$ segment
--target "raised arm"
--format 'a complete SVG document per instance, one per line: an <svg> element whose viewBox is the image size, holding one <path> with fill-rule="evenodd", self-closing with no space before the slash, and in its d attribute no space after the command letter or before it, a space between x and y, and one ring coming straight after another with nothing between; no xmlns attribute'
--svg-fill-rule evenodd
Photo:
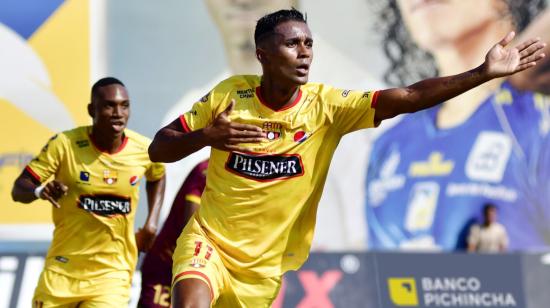
<svg viewBox="0 0 550 308"><path fill-rule="evenodd" d="M537 38L528 40L513 48L505 48L515 36L515 32L510 32L498 43L490 49L483 64L476 68L458 75L427 79L404 88L396 88L379 91L377 100L375 120L379 121L390 118L403 113L410 113L429 108L450 99L494 78L511 75L529 68L535 66L537 61L546 56L540 51L546 46Z"/></svg>
<svg viewBox="0 0 550 308"><path fill-rule="evenodd" d="M229 117L234 105L233 99L226 109L216 117L212 123L201 129L193 131L186 131L179 118L157 132L149 148L149 153L150 159L154 162L172 162L177 161L201 149L206 146L211 146L218 149L228 151L246 151L245 148L238 146L239 143L254 143L261 142L263 138L262 129L254 125L242 124L230 121Z"/></svg>

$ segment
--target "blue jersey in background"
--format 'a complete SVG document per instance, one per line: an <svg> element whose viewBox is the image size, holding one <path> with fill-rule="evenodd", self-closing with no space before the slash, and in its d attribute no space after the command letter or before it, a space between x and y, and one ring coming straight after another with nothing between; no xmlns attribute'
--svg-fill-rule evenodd
<svg viewBox="0 0 550 308"><path fill-rule="evenodd" d="M404 117L402 121L387 131L375 142L370 158L367 179L367 217L369 232L369 247L374 249L429 248L451 250L464 248L469 227L479 218L484 204L490 202L498 206L498 219L507 229L510 240L510 249L533 250L548 249L550 242L550 141L547 133L549 128L548 97L530 92L520 92L505 82L499 90L486 100L470 118L460 125L449 129L438 129L435 124L437 107Z"/></svg>

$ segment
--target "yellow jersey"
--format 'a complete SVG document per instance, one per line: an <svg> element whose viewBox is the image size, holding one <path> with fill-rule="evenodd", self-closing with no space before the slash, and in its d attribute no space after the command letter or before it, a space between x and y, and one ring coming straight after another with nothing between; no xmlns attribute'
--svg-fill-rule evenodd
<svg viewBox="0 0 550 308"><path fill-rule="evenodd" d="M55 226L53 240L48 252L44 268L78 279L89 279L100 276L130 278L135 268L137 257L134 229L134 219L139 199L139 183L143 175L149 182L161 179L164 174L164 165L150 162L147 151L150 140L128 129L124 130L125 139L116 153L111 154L104 152L94 144L91 134L91 125L63 132L50 139L39 155L30 162L26 169L41 183L52 177L68 186L68 193L59 199L60 209L52 207L53 222Z"/></svg>
<svg viewBox="0 0 550 308"><path fill-rule="evenodd" d="M222 82L179 118L185 131L192 131L203 128L212 122L229 104L233 98L236 102L229 119L239 123L256 125L264 130L265 140L258 144L241 144L249 150L245 153L224 151L212 149L209 164L206 187L201 200L201 206L194 217L218 251L228 269L256 277L274 277L301 266L308 256L315 225L317 207L323 188L333 153L343 135L356 130L375 126L374 119L377 92L367 92L336 89L327 85L311 83L301 86L296 100L286 108L274 111L263 102L259 89L261 76L234 76ZM182 234L192 233L191 228L185 228Z"/></svg>

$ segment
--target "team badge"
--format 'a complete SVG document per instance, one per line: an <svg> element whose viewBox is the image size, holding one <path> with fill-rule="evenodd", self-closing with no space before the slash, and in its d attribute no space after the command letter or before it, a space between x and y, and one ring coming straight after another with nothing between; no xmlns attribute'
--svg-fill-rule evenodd
<svg viewBox="0 0 550 308"><path fill-rule="evenodd" d="M274 140L279 139L282 133L282 125L279 123L268 122L264 122L263 125L263 131L266 139L270 140Z"/></svg>
<svg viewBox="0 0 550 308"><path fill-rule="evenodd" d="M103 179L105 183L111 185L116 183L117 181L117 171L105 170L103 172Z"/></svg>
<svg viewBox="0 0 550 308"><path fill-rule="evenodd" d="M133 175L130 179L130 184L131 186L135 186L139 181L139 177L134 175L134 177Z"/></svg>
<svg viewBox="0 0 550 308"><path fill-rule="evenodd" d="M88 182L90 177L90 173L85 171L81 171L80 174L80 180L86 182Z"/></svg>

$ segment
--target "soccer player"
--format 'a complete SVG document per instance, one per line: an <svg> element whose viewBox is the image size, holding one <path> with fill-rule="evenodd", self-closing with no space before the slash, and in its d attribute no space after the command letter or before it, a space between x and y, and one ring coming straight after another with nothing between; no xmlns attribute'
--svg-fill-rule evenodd
<svg viewBox="0 0 550 308"><path fill-rule="evenodd" d="M162 164L151 162L147 154L148 139L126 128L130 112L130 102L126 88L121 81L111 77L101 79L94 84L91 91L91 102L88 106L88 112L93 120L93 125L80 127L58 134L51 138L38 156L30 162L15 182L11 195L15 201L29 203L39 198L48 200L53 204L52 213L55 227L53 239L33 299L34 307L123 307L128 305L131 280L135 268L138 250L145 251L151 246L155 235L164 188L164 168ZM140 179L144 176L147 180L146 186L149 210L145 226L134 235L134 219L138 203Z"/></svg>
<svg viewBox="0 0 550 308"><path fill-rule="evenodd" d="M484 203L499 203L499 219L509 232L511 250L547 250L550 246L550 198L548 166L550 162L550 122L548 97L527 90L549 90L549 65L541 65L540 60L536 69L486 83L462 95L446 101L440 106L420 113L405 116L402 121L377 139L373 146L367 176L367 200L366 208L369 232L369 248L378 250L403 248L407 249L466 250L469 223L481 212ZM538 27L548 41L548 11L541 15L546 2L539 0L517 1L471 1L453 0L415 7L413 1L393 1L386 1L386 13L373 15L397 17L381 19L391 33L410 33L410 35L388 35L384 42L385 46L402 46L400 55L387 54L393 65L387 76L390 82L399 83L429 67L437 68L441 76L466 69L483 58L488 47L503 34L514 30L533 37ZM414 132L415 142L411 142L410 132ZM546 71L546 88L542 85ZM409 46L420 46L420 50Z"/></svg>
<svg viewBox="0 0 550 308"><path fill-rule="evenodd" d="M515 35L510 33L490 50L484 63L467 72L452 76L421 81L408 87L376 91L339 90L323 84L308 83L308 75L313 56L313 37L302 14L295 9L278 11L265 16L258 21L255 32L256 54L262 66L263 76L244 75L234 76L220 83L188 111L158 132L148 151L153 161L173 162L207 146L212 146L205 190L201 199L201 206L183 230L174 253L172 300L174 307L208 307L212 304L221 307L268 307L278 293L283 272L298 269L307 258L315 224L315 216L331 157L342 135L356 130L377 126L381 121L402 113L413 112L431 107L493 78L515 73L533 66L543 55L538 52L544 45L534 38L512 48L505 48Z"/></svg>
<svg viewBox="0 0 550 308"><path fill-rule="evenodd" d="M196 165L185 180L177 194L172 205L170 212L152 246L145 256L141 269L142 279L142 285L140 298L138 306L142 308L149 308L170 307L170 296L172 272L172 256L176 246L176 242L182 230L200 204L200 199L206 184L206 174L208 165L208 161L204 161Z"/></svg>

